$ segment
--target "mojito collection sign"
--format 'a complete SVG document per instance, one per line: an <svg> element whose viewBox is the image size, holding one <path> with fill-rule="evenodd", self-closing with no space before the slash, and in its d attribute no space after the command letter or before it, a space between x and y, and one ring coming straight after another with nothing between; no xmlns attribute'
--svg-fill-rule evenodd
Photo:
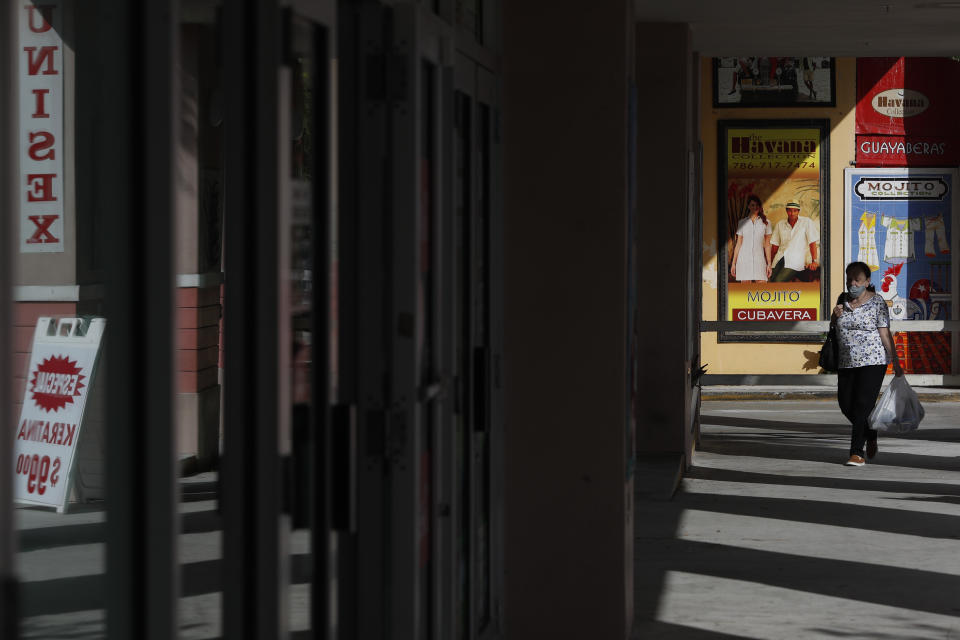
<svg viewBox="0 0 960 640"><path fill-rule="evenodd" d="M948 320L956 317L957 305L953 288L956 271L953 258L955 247L954 229L956 201L953 193L957 178L956 168L897 168L847 168L845 172L846 191L845 216L845 261L864 261L872 271L871 280L878 294L887 304L891 318L897 320ZM902 362L908 373L946 374L951 371L952 337L944 332L919 332L901 331L895 337Z"/></svg>
<svg viewBox="0 0 960 640"><path fill-rule="evenodd" d="M793 340L810 338L799 336L749 334L751 321L813 321L821 319L823 303L821 239L825 223L822 192L822 176L827 162L824 143L827 126L820 121L721 121L719 130L720 140L721 250L724 260L720 291L721 318L744 323L744 331L721 333L721 340Z"/></svg>
<svg viewBox="0 0 960 640"><path fill-rule="evenodd" d="M63 234L64 230L63 119L63 42L58 32L62 22L62 6L57 2L34 3L26 0L18 4L19 22L20 144L20 251L26 253L64 251Z"/></svg>

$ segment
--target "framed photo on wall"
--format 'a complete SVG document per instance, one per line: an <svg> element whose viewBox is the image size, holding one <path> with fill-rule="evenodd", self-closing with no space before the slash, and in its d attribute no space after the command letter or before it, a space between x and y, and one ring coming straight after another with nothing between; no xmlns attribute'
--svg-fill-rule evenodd
<svg viewBox="0 0 960 640"><path fill-rule="evenodd" d="M730 120L718 122L718 242L719 320L742 322L744 330L719 332L719 342L808 342L821 340L821 334L779 334L750 332L750 324L757 321L815 321L828 318L831 305L828 299L829 209L826 195L829 191L828 120Z"/></svg>
<svg viewBox="0 0 960 640"><path fill-rule="evenodd" d="M835 60L830 57L756 57L751 56L713 58L713 108L732 107L826 107L835 106Z"/></svg>

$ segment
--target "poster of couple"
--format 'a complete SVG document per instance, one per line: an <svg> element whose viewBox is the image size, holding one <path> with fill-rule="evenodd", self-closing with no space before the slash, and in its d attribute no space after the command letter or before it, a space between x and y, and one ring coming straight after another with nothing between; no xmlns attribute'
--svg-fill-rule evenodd
<svg viewBox="0 0 960 640"><path fill-rule="evenodd" d="M724 274L721 280L721 305L725 319L745 322L744 332L725 332L720 340L810 340L809 336L758 334L749 335L749 321L814 321L823 318L826 226L826 206L823 187L827 161L825 144L827 125L821 121L725 121L720 126L720 201Z"/></svg>

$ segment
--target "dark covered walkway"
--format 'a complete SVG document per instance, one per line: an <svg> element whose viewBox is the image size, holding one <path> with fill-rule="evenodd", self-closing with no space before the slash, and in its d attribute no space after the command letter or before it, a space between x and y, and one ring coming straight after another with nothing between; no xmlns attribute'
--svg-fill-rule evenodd
<svg viewBox="0 0 960 640"><path fill-rule="evenodd" d="M877 639L960 638L960 428L956 427L960 406L955 402L926 403L927 417L919 432L905 437L881 437L879 457L862 469L842 466L848 445L848 427L833 402L821 400L783 401L716 401L703 404L702 436L692 469L670 501L654 495L637 497L635 638L873 638Z"/></svg>

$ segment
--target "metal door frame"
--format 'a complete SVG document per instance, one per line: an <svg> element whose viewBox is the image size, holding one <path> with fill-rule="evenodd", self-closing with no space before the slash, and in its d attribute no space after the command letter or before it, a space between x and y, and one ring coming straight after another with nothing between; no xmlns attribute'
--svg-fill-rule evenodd
<svg viewBox="0 0 960 640"><path fill-rule="evenodd" d="M107 315L106 390L107 525L106 566L107 638L168 638L176 633L176 610L180 576L176 550L180 523L176 508L175 433L173 427L174 282L173 271L174 170L179 127L179 11L175 2L101 0L90 10L99 14L90 41L97 43L90 55L102 78L98 91L91 93L92 107L118 135L102 137L85 160L97 167L91 204L102 212L104 224L104 265L106 292L104 307Z"/></svg>
<svg viewBox="0 0 960 640"><path fill-rule="evenodd" d="M463 400L465 445L468 449L470 504L464 505L455 499L453 509L454 521L458 521L462 509L471 509L467 519L470 537L469 552L468 620L469 638L494 638L502 634L502 617L499 604L502 600L502 387L499 372L502 350L502 217L499 205L499 136L498 132L499 102L496 75L466 53L458 51L456 59L456 91L465 95L470 101L469 130L470 175L463 178L469 181L470 198L463 222L469 225L465 237L466 262L470 284L462 295L471 296L467 303L467 344L462 345L468 355L466 371L459 371ZM490 495L489 533L490 599L489 624L481 629L476 608L478 582L475 573L478 557L477 542L473 534L476 530L476 510L472 507L481 490L480 461L474 447L475 416L472 407L477 400L485 404L483 410L488 426L489 484L486 488ZM475 274L482 260L487 264L486 343L480 344L477 337L475 302L472 298ZM481 368L487 378L485 398L473 398L476 350L480 348L484 361ZM490 178L487 208L487 229L482 229L480 216L482 183L481 178L485 170ZM488 109L489 141L482 140L481 121L481 105ZM480 257L476 237L485 231L488 235L485 255ZM482 144L489 144L489 156L484 158ZM460 234L465 231L458 226L454 233ZM485 158L487 167L481 166Z"/></svg>
<svg viewBox="0 0 960 640"><path fill-rule="evenodd" d="M456 287L452 266L457 259L454 213L454 87L456 79L453 27L417 4L356 3L340 14L340 111L341 205L345 215L341 232L341 344L347 348L341 355L342 403L355 403L358 428L357 531L347 539L358 584L348 588L360 613L344 637L455 638L455 606L458 553L455 543L456 476L454 421L458 369L454 315ZM498 128L498 89L495 75L488 73L480 90L491 110L490 179L490 330L491 514L491 634L500 633L502 581L502 504L502 446L498 423L503 423L499 363L502 346L502 260ZM423 61L430 62L434 79L431 196L433 201L431 253L434 291L431 378L425 378L416 338L422 311L417 305L421 231L420 204L423 109ZM429 514L424 513L419 501L421 476L419 456L428 404L434 421ZM430 518L431 588L420 578L420 517ZM430 599L430 620L421 619L425 597ZM351 616L350 606L341 607L341 620Z"/></svg>
<svg viewBox="0 0 960 640"><path fill-rule="evenodd" d="M223 516L224 595L222 612L224 637L243 639L283 637L287 625L280 606L285 557L282 552L280 439L283 417L280 398L290 397L281 380L287 349L280 349L283 322L290 317L280 305L279 288L288 272L280 263L281 176L280 123L284 111L280 90L281 12L275 0L223 4L223 44L225 103L231 105L224 115L224 259L225 283L224 306L224 449L221 467L221 505Z"/></svg>
<svg viewBox="0 0 960 640"><path fill-rule="evenodd" d="M489 108L489 153L486 170L489 174L488 230L487 261L488 291L487 310L488 336L486 369L489 379L486 413L489 426L489 472L490 512L489 516L490 580L490 625L478 630L480 640L502 637L503 567L503 524L502 507L504 503L503 470L503 397L500 371L503 349L502 299L503 287L502 209L500 181L501 177L500 113L499 82L493 71L478 65L477 86L478 103Z"/></svg>
<svg viewBox="0 0 960 640"><path fill-rule="evenodd" d="M463 324L456 327L457 346L463 351L457 362L459 403L458 412L462 427L463 446L466 452L462 459L454 455L457 462L466 461L467 490L470 497L465 505L461 499L462 493L456 492L453 511L456 532L466 509L467 558L461 558L459 547L454 559L455 569L463 562L467 568L466 602L465 610L468 635L464 640L472 639L476 631L475 590L476 542L473 535L475 529L473 504L476 493L476 471L474 460L473 434L475 427L473 417L475 314L473 297L477 264L475 252L476 219L479 207L478 180L480 154L479 147L478 64L458 50L456 61L456 93L465 95L469 105L465 123L460 123L466 130L467 175L462 177L468 194L465 211L462 216L455 216L457 242L464 239L462 246L463 255L458 255L456 264L458 292L463 308L456 310ZM452 481L456 487L462 474L457 463ZM462 264L467 274L459 272ZM454 584L459 587L459 574Z"/></svg>
<svg viewBox="0 0 960 640"><path fill-rule="evenodd" d="M389 203L386 165L388 129L387 61L386 31L390 20L390 11L378 3L342 3L338 15L338 148L340 221L339 228L339 404L356 409L356 528L338 534L340 590L338 616L340 639L385 638L389 624L386 614L385 553L385 448L387 421L386 375L387 347L385 267Z"/></svg>
<svg viewBox="0 0 960 640"><path fill-rule="evenodd" d="M224 590L223 627L225 637L248 638L288 637L289 632L290 536L293 510L313 510L311 627L314 637L329 638L332 617L329 607L333 578L331 546L329 455L330 355L328 345L330 303L329 290L332 157L331 68L333 55L329 36L335 16L334 2L301 3L285 10L274 0L224 5L223 39L228 110L225 119L225 297L224 450L221 485L224 520ZM291 403L290 227L291 223L290 124L292 69L284 57L295 20L304 20L313 28L313 150L314 290L312 302L314 343L311 385L313 438L306 451L292 452ZM294 477L281 458L290 453L306 457L313 472L307 498L293 486Z"/></svg>
<svg viewBox="0 0 960 640"><path fill-rule="evenodd" d="M387 317L391 326L390 410L388 439L390 532L390 615L392 632L399 638L441 637L444 612L441 596L445 563L442 550L450 545L443 512L448 486L441 461L446 446L448 425L443 422L446 389L450 384L443 379L443 283L442 244L448 186L442 162L453 130L446 104L451 75L443 70L451 65L452 27L417 4L401 4L393 7L392 52L397 65L390 69L390 83L398 83L390 109L392 201L391 312ZM429 196L433 203L429 246L434 306L418 297L419 266L423 258L421 198L424 121L428 107L433 116L429 155L433 158ZM425 62L433 67L431 105L422 104ZM421 546L425 536L429 536L430 585L423 584L420 568L426 561ZM419 339L432 341L431 362L421 362ZM433 452L426 469L420 454L421 445ZM429 491L429 505L421 504L425 485ZM430 326L430 335L418 336L421 325ZM435 426L432 434L423 432L429 419ZM429 620L420 617L426 601ZM423 473L431 473L430 485L424 484ZM422 313L432 313L429 325Z"/></svg>
<svg viewBox="0 0 960 640"><path fill-rule="evenodd" d="M290 453L292 469L284 475L284 481L291 484L287 499L293 501L293 528L308 527L310 531L311 574L310 585L310 628L314 639L336 637L336 618L330 606L337 583L337 551L334 541L334 491L342 488L334 483L332 463L334 457L332 432L333 374L330 336L332 325L331 277L334 255L332 235L335 225L333 170L335 165L332 103L335 93L332 81L334 58L333 37L337 6L330 0L311 2L296 0L286 11L284 17L284 58L280 74L281 96L291 96L294 56L301 52L294 48L295 32L302 26L309 31L311 62L311 105L310 116L312 177L310 182L312 207L312 260L310 403L309 433L307 442L294 443ZM291 109L281 101L280 174L281 194L292 193L292 179L288 163L292 146L287 131L286 115ZM286 203L281 209L281 279L286 272L282 265L289 265L290 254L284 248L290 240L292 210ZM308 470L304 478L297 475L300 468ZM293 339L284 332L290 329L289 322L280 335ZM281 587L291 583L288 575ZM296 483L306 480L308 487Z"/></svg>
<svg viewBox="0 0 960 640"><path fill-rule="evenodd" d="M0 210L10 212L18 210L19 199L14 197L19 148L17 143L18 79L15 65L19 58L15 51L17 45L16 4L7 2L0 10L0 45L4 50L0 57L0 161ZM18 638L19 625L17 596L18 584L14 571L15 541L14 531L12 474L6 473L0 477L0 637ZM2 215L0 219L0 362L12 362L13 279L12 275L14 246L13 215ZM7 366L0 373L0 407L9 412L13 405L11 367ZM0 429L0 460L12 460L14 435L13 429Z"/></svg>

